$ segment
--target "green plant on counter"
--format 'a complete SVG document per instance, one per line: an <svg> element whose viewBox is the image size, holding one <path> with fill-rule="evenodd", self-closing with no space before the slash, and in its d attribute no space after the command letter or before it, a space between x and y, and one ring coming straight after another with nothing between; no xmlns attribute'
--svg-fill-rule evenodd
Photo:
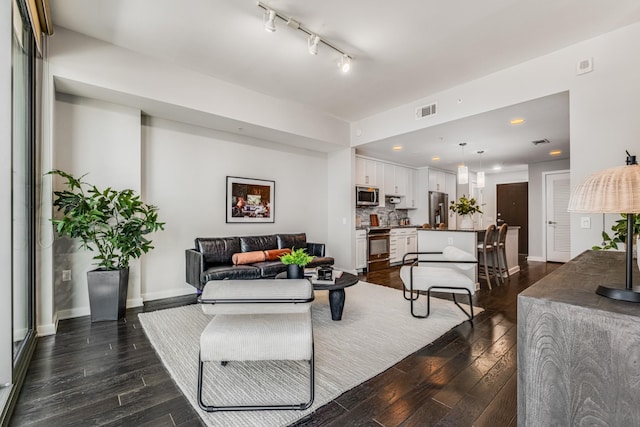
<svg viewBox="0 0 640 427"><path fill-rule="evenodd" d="M464 195L457 201L459 202L451 201L449 209L455 213L462 215L468 215L482 212L474 197L469 199Z"/></svg>
<svg viewBox="0 0 640 427"><path fill-rule="evenodd" d="M98 267L105 270L115 270L128 268L130 259L134 259L154 248L146 236L150 233L164 229L164 223L158 221L157 207L145 204L135 192L129 189L117 191L109 187L101 191L95 186L82 181L85 175L77 178L61 170L52 170L46 175L58 175L66 180L66 190L54 192L53 206L62 212L62 217L51 220L58 234L80 239L83 248L99 253L92 258Z"/></svg>
<svg viewBox="0 0 640 427"><path fill-rule="evenodd" d="M592 247L593 250L599 250L618 249L618 244L626 244L627 226L627 214L621 214L622 219L617 220L611 229L614 233L611 237L607 232L603 231L602 233L603 243L599 246L597 245ZM634 215L633 234L635 238L640 234L640 215Z"/></svg>
<svg viewBox="0 0 640 427"><path fill-rule="evenodd" d="M305 266L312 261L316 257L310 255L306 253L306 249L302 248L298 249L292 248L291 253L280 256L281 262L286 265L295 264L301 267Z"/></svg>

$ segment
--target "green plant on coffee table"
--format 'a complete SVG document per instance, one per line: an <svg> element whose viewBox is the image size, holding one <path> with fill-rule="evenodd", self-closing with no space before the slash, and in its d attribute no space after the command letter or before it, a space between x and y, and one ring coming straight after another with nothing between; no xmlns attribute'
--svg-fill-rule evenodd
<svg viewBox="0 0 640 427"><path fill-rule="evenodd" d="M627 226L627 215L623 213L621 216L622 218L618 220L612 225L611 229L614 233L611 237L607 232L603 231L602 233L603 243L599 246L597 245L592 247L593 250L598 250L619 249L618 244L626 244ZM633 233L634 237L640 235L640 215L634 215Z"/></svg>
<svg viewBox="0 0 640 427"><path fill-rule="evenodd" d="M106 270L116 270L128 268L130 259L139 257L153 248L152 241L145 237L150 233L164 229L164 223L158 221L157 207L145 204L132 189L117 191L109 187L103 190L83 181L84 175L77 178L66 172L59 170L51 170L47 175L58 175L66 180L66 190L54 192L53 206L62 212L62 217L51 219L59 235L80 239L82 248L99 252L93 258L98 268Z"/></svg>
<svg viewBox="0 0 640 427"><path fill-rule="evenodd" d="M307 254L305 248L296 249L293 246L291 253L285 254L280 257L281 262L286 265L294 264L303 267L312 261L316 257Z"/></svg>
<svg viewBox="0 0 640 427"><path fill-rule="evenodd" d="M457 201L459 202L451 201L449 208L450 210L460 215L468 215L482 212L474 197L469 199L464 195Z"/></svg>

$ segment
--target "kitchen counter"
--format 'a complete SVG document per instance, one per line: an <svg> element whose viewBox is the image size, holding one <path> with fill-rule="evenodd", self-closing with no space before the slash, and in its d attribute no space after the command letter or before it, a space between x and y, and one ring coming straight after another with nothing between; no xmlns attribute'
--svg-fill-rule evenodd
<svg viewBox="0 0 640 427"><path fill-rule="evenodd" d="M365 226L356 227L356 230L383 229L407 228L417 228L420 226L414 225L392 225L390 226L379 226L375 227Z"/></svg>

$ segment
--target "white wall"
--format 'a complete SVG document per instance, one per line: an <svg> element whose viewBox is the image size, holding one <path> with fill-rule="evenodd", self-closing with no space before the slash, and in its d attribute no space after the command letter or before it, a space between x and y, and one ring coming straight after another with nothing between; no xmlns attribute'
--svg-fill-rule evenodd
<svg viewBox="0 0 640 427"><path fill-rule="evenodd" d="M540 260L545 260L544 235L546 228L544 225L544 221L546 214L544 210L545 203L543 203L544 193L544 180L543 173L548 172L562 170L569 170L570 164L570 160L558 160L554 161L536 163L529 165L529 172L528 176L529 184L528 198L529 214L529 232L528 236L529 248L529 259Z"/></svg>
<svg viewBox="0 0 640 427"><path fill-rule="evenodd" d="M328 154L328 171L327 182L329 191L327 199L328 251L327 255L335 257L335 267L342 270L355 272L355 193L353 183L355 183L355 150L351 148L343 149Z"/></svg>
<svg viewBox="0 0 640 427"><path fill-rule="evenodd" d="M327 159L325 154L309 152L289 152L246 145L231 141L223 134L206 129L161 119L149 118L143 122L143 198L159 207L159 218L166 223L165 230L155 234L153 238L155 249L142 257L142 294L144 301L195 292L195 288L185 283L185 249L194 247L194 238L202 237L231 236L305 232L309 242L327 242L327 200L328 196L327 175ZM241 223L225 223L226 176L237 176L275 181L275 222L251 224ZM329 254L336 249L330 244L327 249Z"/></svg>
<svg viewBox="0 0 640 427"><path fill-rule="evenodd" d="M83 180L95 185L100 189L110 186L116 189L130 188L138 192L141 188L140 110L83 98L67 96L59 96L55 103L54 155L52 168L64 170L77 177L88 174ZM60 319L90 314L87 287L86 272L95 268L91 259L95 253L80 249L77 242L67 238L57 238L53 244L54 268L53 274L55 301L55 308ZM128 306L141 305L140 288L140 271L138 261L133 261L130 266ZM62 270L71 270L72 281L62 282ZM54 189L63 189L63 180L58 177L54 179Z"/></svg>
<svg viewBox="0 0 640 427"><path fill-rule="evenodd" d="M605 168L624 164L625 150L637 148L640 123L637 117L640 112L640 82L637 71L640 67L640 24L635 24L602 36L582 42L550 54L492 74L351 124L351 140L353 146L484 112L567 90L570 94L571 180L573 187L589 174ZM572 214L571 228L572 252L574 256L600 242L599 230L579 228L579 215ZM416 121L414 117L415 107L434 101L438 102L438 114L428 121ZM581 76L575 75L576 65L580 60L591 57L594 61L594 71ZM602 216L593 214L592 223Z"/></svg>

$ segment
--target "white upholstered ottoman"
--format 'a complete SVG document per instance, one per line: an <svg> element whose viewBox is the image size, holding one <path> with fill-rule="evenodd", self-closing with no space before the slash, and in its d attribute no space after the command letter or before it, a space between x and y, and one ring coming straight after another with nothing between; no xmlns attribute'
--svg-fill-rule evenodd
<svg viewBox="0 0 640 427"><path fill-rule="evenodd" d="M227 280L208 283L200 299L204 312L216 315L201 334L198 379L198 401L201 408L209 412L226 411L281 409L291 409L304 410L311 406L314 398L314 363L313 334L311 318L311 302L313 298L313 289L311 283L306 279L294 280ZM230 362L250 362L268 360L304 360L310 363L310 396L308 402L291 404L217 406L204 404L202 397L204 363L220 363L224 366Z"/></svg>

